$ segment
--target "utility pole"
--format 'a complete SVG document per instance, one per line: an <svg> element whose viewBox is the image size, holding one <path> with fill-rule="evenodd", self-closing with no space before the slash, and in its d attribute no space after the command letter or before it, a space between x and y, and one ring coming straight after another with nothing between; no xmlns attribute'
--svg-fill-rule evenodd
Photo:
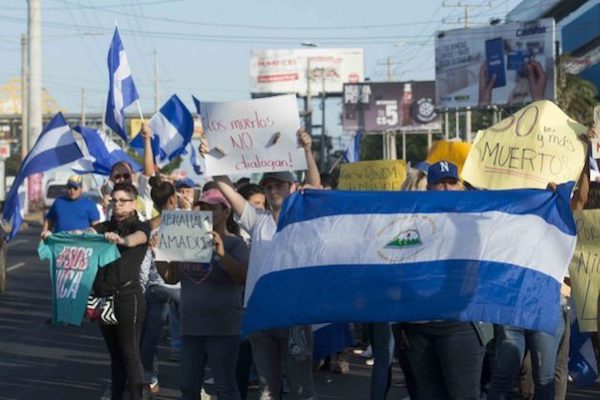
<svg viewBox="0 0 600 400"><path fill-rule="evenodd" d="M28 0L28 71L29 75L28 84L28 102L29 100L28 114L29 124L28 122L29 135L28 146L30 150L35 143L39 134L41 133L43 121L42 98L42 52L41 43L42 39L41 20L41 0ZM28 180L28 192L30 205L41 202L42 197L41 179L41 174L34 174Z"/></svg>
<svg viewBox="0 0 600 400"><path fill-rule="evenodd" d="M86 96L85 89L83 86L81 89L81 125L84 126L86 125Z"/></svg>
<svg viewBox="0 0 600 400"><path fill-rule="evenodd" d="M155 108L155 112L158 112L160 107L160 103L159 84L159 64L157 51L155 49L154 53L155 69L155 76L154 95Z"/></svg>
<svg viewBox="0 0 600 400"><path fill-rule="evenodd" d="M322 86L321 109L322 116L321 127L320 154L320 170L324 172L327 170L326 167L327 162L326 161L326 126L325 114L326 100L326 93L325 89L326 69L322 67Z"/></svg>
<svg viewBox="0 0 600 400"><path fill-rule="evenodd" d="M29 151L28 142L28 137L29 133L28 126L28 86L27 82L28 76L27 49L27 39L25 34L22 34L21 41L21 160L23 162Z"/></svg>
<svg viewBox="0 0 600 400"><path fill-rule="evenodd" d="M477 5L464 3L465 2L460 1L454 4L449 4L444 0L442 6L449 8L464 8L464 15L463 20L464 24L464 28L467 29L470 27L469 20L469 13L471 9L478 8L492 8L492 2L490 1L486 4L481 4ZM465 115L465 140L469 143L471 140L472 133L471 120L471 110L468 106ZM460 113L457 109L456 114L456 137L460 137L459 128L459 121Z"/></svg>

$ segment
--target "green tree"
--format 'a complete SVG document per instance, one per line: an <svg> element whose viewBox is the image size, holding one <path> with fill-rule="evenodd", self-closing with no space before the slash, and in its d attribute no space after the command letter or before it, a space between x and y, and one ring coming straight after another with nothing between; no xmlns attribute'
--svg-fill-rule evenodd
<svg viewBox="0 0 600 400"><path fill-rule="evenodd" d="M565 64L569 62L570 56L564 55L559 58L557 73L557 105L568 115L580 123L590 127L593 123L593 109L598 103L598 92L593 83L576 75L566 72Z"/></svg>

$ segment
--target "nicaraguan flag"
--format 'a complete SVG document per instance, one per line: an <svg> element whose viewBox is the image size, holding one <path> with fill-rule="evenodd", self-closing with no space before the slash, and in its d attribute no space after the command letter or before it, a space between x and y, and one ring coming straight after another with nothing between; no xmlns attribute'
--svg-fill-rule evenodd
<svg viewBox="0 0 600 400"><path fill-rule="evenodd" d="M9 192L7 196L3 212L3 221L12 227L8 235L8 239L12 239L17 233L20 227L22 220L18 195L18 189L26 178L32 174L44 172L79 159L83 156L82 153L73 136L68 125L64 119L63 115L59 112L47 125L40 134L35 144L30 151L21 165Z"/></svg>
<svg viewBox="0 0 600 400"><path fill-rule="evenodd" d="M357 131L354 137L351 145L347 146L343 154L344 156L344 160L349 163L360 161L360 144L363 136L362 131Z"/></svg>
<svg viewBox="0 0 600 400"><path fill-rule="evenodd" d="M193 118L189 111L177 96L173 95L148 122L153 135L152 142L152 146L155 158L160 166L166 165L176 157L184 153L185 149L190 142L193 132ZM137 151L143 150L143 139L141 135L137 135L129 145Z"/></svg>
<svg viewBox="0 0 600 400"><path fill-rule="evenodd" d="M136 173L141 170L141 166L104 133L95 129L77 126L73 129L82 136L86 144L89 155L81 159L77 164L71 168L78 173L92 173L109 176L113 165L122 161L128 162Z"/></svg>
<svg viewBox="0 0 600 400"><path fill-rule="evenodd" d="M108 55L109 83L109 90L107 102L105 121L109 127L127 142L128 139L125 127L125 109L137 100L139 100L139 96L129 67L125 50L120 38L117 28L116 27Z"/></svg>
<svg viewBox="0 0 600 400"><path fill-rule="evenodd" d="M304 194L296 193L285 201L276 232L266 251L258 252L250 263L257 267L249 276L246 287L247 307L243 328L245 333L270 328L330 322L368 322L441 320L483 321L551 332L555 332L560 303L560 287L575 248L576 227L569 205L569 197L573 184L559 186L558 192L538 190L469 191L461 192L354 192L306 190Z"/></svg>
<svg viewBox="0 0 600 400"><path fill-rule="evenodd" d="M575 310L572 306L569 314L571 326L571 330L569 354L569 362L568 366L569 372L569 376L573 378L573 382L579 387L590 386L594 384L598 377L598 366L595 355L591 334L587 332L580 332L576 316Z"/></svg>

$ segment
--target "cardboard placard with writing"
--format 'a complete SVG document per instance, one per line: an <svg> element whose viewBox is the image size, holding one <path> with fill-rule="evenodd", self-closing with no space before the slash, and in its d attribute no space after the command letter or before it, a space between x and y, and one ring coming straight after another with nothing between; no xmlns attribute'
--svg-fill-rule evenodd
<svg viewBox="0 0 600 400"><path fill-rule="evenodd" d="M460 174L464 165L466 159L471 149L471 144L467 142L447 141L442 140L434 143L429 151L426 161L427 163L432 164L441 161L447 161L451 162L457 166Z"/></svg>
<svg viewBox="0 0 600 400"><path fill-rule="evenodd" d="M203 102L201 106L202 125L208 142L209 152L206 157L207 174L211 176L222 175L248 175L259 172L303 170L307 168L304 150L299 147L296 134L300 126L297 99L292 94L252 100L232 102Z"/></svg>
<svg viewBox="0 0 600 400"><path fill-rule="evenodd" d="M532 103L487 129L478 133L464 166L461 177L476 187L489 189L546 188L549 181L559 184L571 181L577 182L587 155L587 145L579 139L579 135L585 134L588 130L585 126L569 118L560 108L550 101L544 100Z"/></svg>
<svg viewBox="0 0 600 400"><path fill-rule="evenodd" d="M404 160L377 160L375 161L366 161L344 164L341 167L338 189L343 190L368 191L398 191L406 178L406 164Z"/></svg>
<svg viewBox="0 0 600 400"><path fill-rule="evenodd" d="M598 299L600 291L600 210L584 210L573 213L577 226L577 246L569 268L572 292L571 294L574 299L580 332L598 332Z"/></svg>
<svg viewBox="0 0 600 400"><path fill-rule="evenodd" d="M158 234L158 246L155 253L157 261L180 261L200 263L207 263L211 261L213 249L213 245L212 232L213 228L212 217L212 212L202 211L192 211L170 210L162 212L161 219L161 223Z"/></svg>

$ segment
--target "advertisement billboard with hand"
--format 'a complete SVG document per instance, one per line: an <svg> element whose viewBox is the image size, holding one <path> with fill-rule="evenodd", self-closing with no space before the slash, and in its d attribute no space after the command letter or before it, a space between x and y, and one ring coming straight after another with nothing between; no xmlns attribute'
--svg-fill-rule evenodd
<svg viewBox="0 0 600 400"><path fill-rule="evenodd" d="M511 23L480 28L471 28L437 32L435 44L436 64L436 84L437 106L444 108L486 107L492 105L517 105L542 99L555 100L555 54L554 47L555 27L553 19L542 19L538 21Z"/></svg>

